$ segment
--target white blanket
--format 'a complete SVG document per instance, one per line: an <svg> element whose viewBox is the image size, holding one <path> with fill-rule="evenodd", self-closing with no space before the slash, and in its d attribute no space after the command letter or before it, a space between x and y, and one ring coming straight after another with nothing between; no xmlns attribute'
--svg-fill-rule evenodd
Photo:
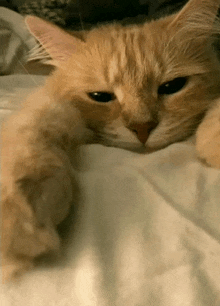
<svg viewBox="0 0 220 306"><path fill-rule="evenodd" d="M49 257L42 259L37 268L24 276L20 283L0 286L0 305L5 306L202 306L220 306L220 171L209 168L201 163L197 158L192 140L175 144L149 155L145 155L114 148L108 148L97 144L82 147L82 160L78 170L78 179L80 183L80 197L78 208L69 220L70 226L61 257L53 260ZM23 97L37 85L43 82L43 76L18 75L0 76L0 119L5 118Z"/></svg>

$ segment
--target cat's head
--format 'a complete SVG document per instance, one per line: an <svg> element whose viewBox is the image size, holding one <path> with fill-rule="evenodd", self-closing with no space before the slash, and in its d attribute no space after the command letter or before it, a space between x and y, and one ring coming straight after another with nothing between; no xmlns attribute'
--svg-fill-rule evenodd
<svg viewBox="0 0 220 306"><path fill-rule="evenodd" d="M27 17L26 22L30 30L52 58L52 63L58 67L49 80L53 88L54 98L63 103L67 101L75 105L80 111L88 127L94 131L98 142L108 145L133 149L145 146L154 149L159 149L177 141L181 141L193 133L206 110L215 99L220 96L220 66L213 48L213 34L220 32L216 23L216 16L220 1L214 0L191 0L179 13L165 18L140 25L133 25L124 27L118 24L103 26L82 34L82 38L72 33L68 33L51 24L36 17Z"/></svg>

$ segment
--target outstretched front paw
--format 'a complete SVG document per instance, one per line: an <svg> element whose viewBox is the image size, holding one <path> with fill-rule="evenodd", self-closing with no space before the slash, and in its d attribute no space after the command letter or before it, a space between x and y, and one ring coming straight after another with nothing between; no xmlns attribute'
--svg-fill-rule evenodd
<svg viewBox="0 0 220 306"><path fill-rule="evenodd" d="M58 250L60 245L60 240L55 227L67 216L72 199L72 181L70 177L63 168L54 172L53 176L42 178L36 181L28 176L20 180L14 182L12 177L9 184L3 185L2 194L2 237L1 241L2 251L2 267L3 279L9 279L15 276L19 273L30 268L33 264L34 259L38 256L45 253Z"/></svg>
<svg viewBox="0 0 220 306"><path fill-rule="evenodd" d="M71 166L65 153L54 151L50 148L42 147L40 143L33 144L27 143L21 148L20 143L17 145L7 141L3 145L1 157L2 169L1 186L2 190L1 197L1 216L2 220L1 233L2 272L4 280L12 278L21 272L32 267L35 258L40 255L48 252L58 250L60 245L60 239L55 228L67 216L73 197L74 187L74 183L71 171ZM6 137L11 137L8 133Z"/></svg>

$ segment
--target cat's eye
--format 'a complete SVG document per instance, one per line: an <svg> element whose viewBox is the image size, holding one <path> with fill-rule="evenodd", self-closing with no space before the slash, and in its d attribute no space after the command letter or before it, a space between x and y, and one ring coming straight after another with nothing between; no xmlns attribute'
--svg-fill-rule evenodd
<svg viewBox="0 0 220 306"><path fill-rule="evenodd" d="M182 89L186 85L188 78L186 77L178 77L180 78L176 78L173 80L163 84L158 88L158 94L161 95L170 95L176 93Z"/></svg>
<svg viewBox="0 0 220 306"><path fill-rule="evenodd" d="M105 103L110 102L116 99L116 95L115 97L114 93L106 92L91 92L87 94L89 95L88 96L92 99L97 102Z"/></svg>

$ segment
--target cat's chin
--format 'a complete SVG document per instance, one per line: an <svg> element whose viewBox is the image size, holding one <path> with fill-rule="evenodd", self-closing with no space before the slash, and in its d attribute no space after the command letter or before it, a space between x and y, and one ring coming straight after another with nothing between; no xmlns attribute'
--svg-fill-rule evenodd
<svg viewBox="0 0 220 306"><path fill-rule="evenodd" d="M136 143L123 141L112 141L104 140L106 141L97 142L105 146L110 147L118 148L123 149L129 151L140 153L148 153L148 149L147 148L144 144L140 143Z"/></svg>
<svg viewBox="0 0 220 306"><path fill-rule="evenodd" d="M190 135L185 136L185 135L181 137L168 137L166 138L165 136L161 137L149 137L149 138L145 144L146 148L149 153L163 149L174 143L181 142L187 139Z"/></svg>
<svg viewBox="0 0 220 306"><path fill-rule="evenodd" d="M164 138L160 140L159 138L157 139L151 139L153 140L148 142L148 141L144 144L139 141L140 140L135 139L135 141L131 141L133 140L128 141L120 139L112 139L108 138L110 139L99 139L98 143L105 145L103 146L120 148L122 149L134 152L143 153L152 153L158 150L162 149L166 147L173 142L171 141L166 141Z"/></svg>
<svg viewBox="0 0 220 306"><path fill-rule="evenodd" d="M149 149L145 146L144 145L138 146L137 147L127 144L120 146L116 146L116 147L129 151L138 153L145 154L150 153Z"/></svg>
<svg viewBox="0 0 220 306"><path fill-rule="evenodd" d="M103 145L107 147L111 147L123 149L128 151L140 153L145 154L152 153L156 151L164 148L170 144L171 143L164 143L152 142L149 144L148 145L148 141L144 144L138 141L136 142L119 140L113 139L115 140L109 139L99 139L98 141L94 141L90 143L98 143Z"/></svg>
<svg viewBox="0 0 220 306"><path fill-rule="evenodd" d="M170 140L161 139L161 141L155 141L157 140L153 141L153 140L148 142L148 140L145 145L146 149L149 153L152 153L156 151L161 150L167 147L175 142L178 142L178 140L172 141L169 139ZM180 139L179 141L181 141Z"/></svg>

